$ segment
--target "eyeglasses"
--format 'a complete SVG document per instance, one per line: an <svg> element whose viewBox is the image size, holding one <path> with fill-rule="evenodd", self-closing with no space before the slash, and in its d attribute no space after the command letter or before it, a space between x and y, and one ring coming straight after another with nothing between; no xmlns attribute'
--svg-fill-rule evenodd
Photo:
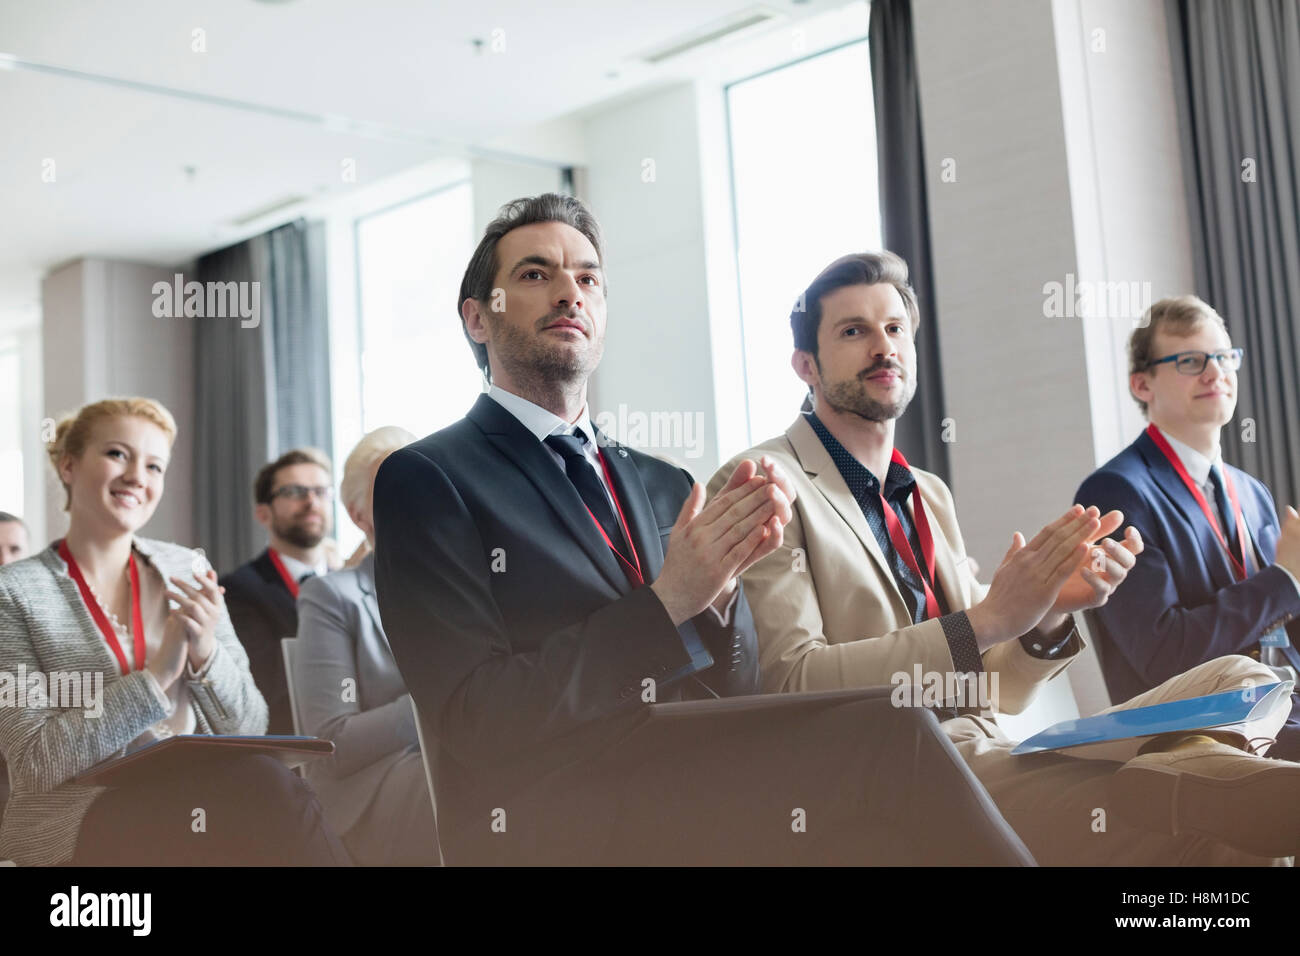
<svg viewBox="0 0 1300 956"><path fill-rule="evenodd" d="M1224 352L1210 353L1199 351L1187 351L1173 354L1148 363L1147 369L1160 364L1172 362L1179 373L1186 375L1200 375L1206 367L1210 358L1216 359L1223 371L1237 371L1241 366L1245 350L1241 348L1234 348Z"/></svg>
<svg viewBox="0 0 1300 956"><path fill-rule="evenodd" d="M284 497L299 502L305 501L312 494L322 501L330 501L333 497L333 490L331 486L307 486L296 484L291 484L280 487L271 493L270 498Z"/></svg>

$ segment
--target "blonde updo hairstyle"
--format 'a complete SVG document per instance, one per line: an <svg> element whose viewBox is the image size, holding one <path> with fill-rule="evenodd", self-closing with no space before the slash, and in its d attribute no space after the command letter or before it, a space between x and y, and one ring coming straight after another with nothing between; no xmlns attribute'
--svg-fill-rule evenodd
<svg viewBox="0 0 1300 956"><path fill-rule="evenodd" d="M369 490L370 472L376 462L385 458L394 451L414 441L417 436L398 426L384 426L367 433L347 456L340 488L340 496L345 507L350 510L363 508Z"/></svg>
<svg viewBox="0 0 1300 956"><path fill-rule="evenodd" d="M61 417L56 426L54 438L47 443L47 453L56 476L64 487L65 495L64 512L70 509L70 488L62 479L60 467L65 455L80 460L96 426L101 422L118 417L139 417L159 427L166 435L169 447L174 443L177 432L174 418L162 404L150 398L131 397L104 399L84 406L73 413Z"/></svg>

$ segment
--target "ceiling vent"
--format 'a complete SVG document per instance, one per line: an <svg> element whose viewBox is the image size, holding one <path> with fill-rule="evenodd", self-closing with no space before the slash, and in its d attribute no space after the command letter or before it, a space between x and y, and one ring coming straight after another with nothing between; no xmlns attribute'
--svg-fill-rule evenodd
<svg viewBox="0 0 1300 956"><path fill-rule="evenodd" d="M724 19L697 29L640 56L644 62L656 65L700 48L783 18L783 13L766 7L754 6L737 12Z"/></svg>
<svg viewBox="0 0 1300 956"><path fill-rule="evenodd" d="M308 197L302 196L289 196L275 201L262 207L255 209L232 221L233 225L241 227L248 225L298 204L307 201Z"/></svg>

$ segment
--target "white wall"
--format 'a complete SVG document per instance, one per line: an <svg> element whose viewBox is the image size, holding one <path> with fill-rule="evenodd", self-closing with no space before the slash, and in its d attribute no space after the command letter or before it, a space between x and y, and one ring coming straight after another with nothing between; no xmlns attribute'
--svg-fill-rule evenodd
<svg viewBox="0 0 1300 956"><path fill-rule="evenodd" d="M914 8L946 405L956 422L952 483L968 548L983 563L987 581L1015 528L1031 534L1066 508L1084 477L1130 442L1143 423L1127 393L1126 338L1147 302L1133 303L1127 315L1046 317L1044 285L1129 282L1151 299L1192 289L1192 261L1162 0L1005 0L993 5L917 0ZM1056 682L1029 714L1005 721L1010 732L1023 736L1077 713L1066 682ZM1096 666L1090 660L1075 669L1082 682L1075 690L1086 710L1095 710ZM943 181L943 160L956 160L956 182Z"/></svg>
<svg viewBox="0 0 1300 956"><path fill-rule="evenodd" d="M1003 556L1015 529L1030 535L1066 510L1080 481L1093 469L1094 457L1083 335L1078 321L1044 318L1042 286L1077 269L1051 5L1031 0L1003 0L995 5L916 0L914 15L927 166L937 312L941 332L946 414L955 419L955 441L950 447L952 485L967 546L989 575ZM943 160L955 160L956 182L942 181Z"/></svg>
<svg viewBox="0 0 1300 956"><path fill-rule="evenodd" d="M45 482L49 480L50 470L41 432L43 397L42 337L40 325L26 327L17 333L19 351L22 363L21 403L19 432L23 455L23 485L24 489L23 518L28 526L30 542L33 550L50 539L46 532Z"/></svg>
<svg viewBox="0 0 1300 956"><path fill-rule="evenodd" d="M471 162L471 173L476 241L504 203L515 199L559 190L561 183L561 169L555 165L524 163L487 159L476 159Z"/></svg>
<svg viewBox="0 0 1300 956"><path fill-rule="evenodd" d="M1164 5L1162 0L1053 0L1079 277L1101 283L1126 283L1150 295L1130 316L1089 318L1083 322L1093 423L1095 462L1102 464L1127 445L1146 424L1128 391L1127 338L1150 301L1194 290L1194 270Z"/></svg>
<svg viewBox="0 0 1300 956"><path fill-rule="evenodd" d="M170 281L175 269L99 259L81 259L55 270L43 281L44 416L53 419L86 403L110 396L145 396L161 401L176 419L178 435L166 477L165 495L149 523L142 534L195 547L193 514L194 368L194 319L155 318L152 311L154 281ZM47 539L66 532L63 494L52 472L47 469L45 509Z"/></svg>
<svg viewBox="0 0 1300 956"><path fill-rule="evenodd" d="M695 86L683 83L587 117L584 130L588 161L585 196L604 229L609 290L606 354L592 381L591 406L594 412L608 412L631 424L642 420L648 440L642 443L618 427L615 433L650 452L670 457L704 481L716 470L719 456L711 327L705 205ZM676 434L662 424L671 413L682 413ZM655 415L661 423L658 442L650 430Z"/></svg>

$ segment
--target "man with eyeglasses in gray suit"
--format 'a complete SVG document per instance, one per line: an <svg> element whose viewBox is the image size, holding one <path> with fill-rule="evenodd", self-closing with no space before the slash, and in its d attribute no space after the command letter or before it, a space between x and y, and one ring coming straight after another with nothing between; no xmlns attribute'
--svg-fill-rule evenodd
<svg viewBox="0 0 1300 956"><path fill-rule="evenodd" d="M1243 349L1233 347L1223 320L1209 305L1191 294L1157 301L1129 339L1130 391L1151 424L1131 445L1084 480L1074 500L1121 511L1140 532L1147 548L1123 587L1093 613L1106 683L1112 700L1125 700L1207 660L1233 654L1248 655L1274 668L1281 678L1293 679L1300 670L1300 656L1293 644L1300 632L1300 515L1290 506L1280 521L1270 490L1256 478L1222 461L1219 434L1234 415ZM1293 715L1268 755L1295 761L1300 757L1300 718Z"/></svg>

